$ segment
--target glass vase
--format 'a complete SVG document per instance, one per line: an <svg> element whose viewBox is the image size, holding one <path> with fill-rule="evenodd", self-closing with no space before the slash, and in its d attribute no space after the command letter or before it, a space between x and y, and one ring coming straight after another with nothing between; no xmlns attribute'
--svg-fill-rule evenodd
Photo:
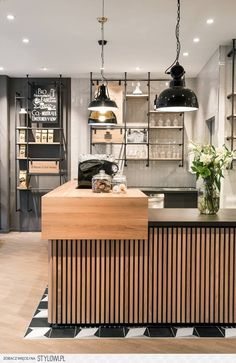
<svg viewBox="0 0 236 363"><path fill-rule="evenodd" d="M201 186L198 191L198 208L201 214L205 214L210 215L215 214L219 211L220 203L220 192L214 183L204 182L204 180Z"/></svg>

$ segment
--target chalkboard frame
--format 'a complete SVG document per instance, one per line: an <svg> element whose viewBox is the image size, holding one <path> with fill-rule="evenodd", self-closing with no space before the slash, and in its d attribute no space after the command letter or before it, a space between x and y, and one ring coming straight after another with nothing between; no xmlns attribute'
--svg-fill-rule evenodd
<svg viewBox="0 0 236 363"><path fill-rule="evenodd" d="M32 109L31 112L31 123L38 123L57 124L59 121L59 88L57 84L52 85L51 83L47 84L42 84L32 85L31 92Z"/></svg>

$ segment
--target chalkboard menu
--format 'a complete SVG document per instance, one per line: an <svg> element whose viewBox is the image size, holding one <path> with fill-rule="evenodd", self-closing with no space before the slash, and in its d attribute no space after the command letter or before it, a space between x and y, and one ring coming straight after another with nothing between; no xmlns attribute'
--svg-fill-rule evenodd
<svg viewBox="0 0 236 363"><path fill-rule="evenodd" d="M58 95L57 88L55 87L49 86L45 85L47 86L41 86L33 87L32 111L32 114L31 118L32 122L44 122L46 123L57 122L58 116Z"/></svg>

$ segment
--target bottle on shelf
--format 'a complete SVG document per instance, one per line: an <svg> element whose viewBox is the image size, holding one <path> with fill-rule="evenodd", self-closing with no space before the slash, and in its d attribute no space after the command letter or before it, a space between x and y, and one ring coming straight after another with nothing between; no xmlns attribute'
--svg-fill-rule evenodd
<svg viewBox="0 0 236 363"><path fill-rule="evenodd" d="M156 108L157 98L157 94L155 95L154 104L154 110L158 109Z"/></svg>

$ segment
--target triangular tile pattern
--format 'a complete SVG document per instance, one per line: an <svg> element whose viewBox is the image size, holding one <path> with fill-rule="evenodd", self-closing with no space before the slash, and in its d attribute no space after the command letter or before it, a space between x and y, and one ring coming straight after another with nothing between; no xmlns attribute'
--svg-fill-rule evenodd
<svg viewBox="0 0 236 363"><path fill-rule="evenodd" d="M236 326L191 326L187 327L179 326L179 327L159 325L153 326L146 326L138 327L134 326L130 327L82 327L78 326L60 327L51 327L48 321L48 289L46 289L32 319L25 335L25 339L105 339L119 339L140 338L144 339L181 338L183 339L190 338L196 339L201 338L236 338Z"/></svg>

